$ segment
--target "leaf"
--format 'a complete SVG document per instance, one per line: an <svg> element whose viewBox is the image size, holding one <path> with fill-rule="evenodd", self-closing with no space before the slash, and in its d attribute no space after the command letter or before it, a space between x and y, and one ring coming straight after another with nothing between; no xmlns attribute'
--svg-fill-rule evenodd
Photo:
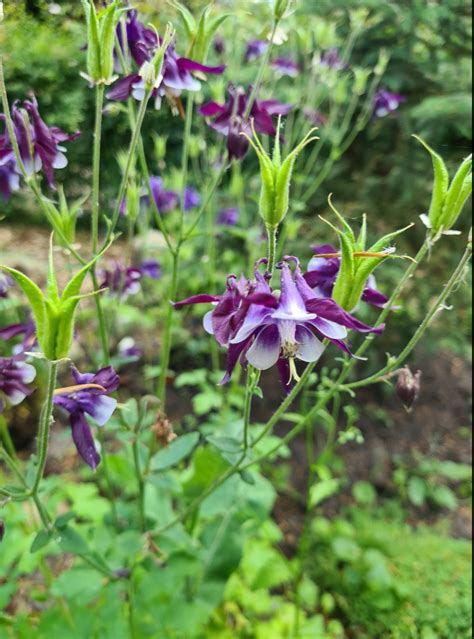
<svg viewBox="0 0 474 639"><path fill-rule="evenodd" d="M430 153L432 159L435 177L433 192L429 215L432 226L434 230L439 230L440 226L440 220L448 191L449 183L449 173L442 157L433 150L421 137L414 135L413 137L424 146L426 150Z"/></svg>
<svg viewBox="0 0 474 639"><path fill-rule="evenodd" d="M242 449L242 445L240 441L231 437L227 437L209 436L205 438L210 444L219 450L223 452L230 453L239 453Z"/></svg>
<svg viewBox="0 0 474 639"><path fill-rule="evenodd" d="M31 554L34 554L42 549L48 545L52 541L54 534L54 532L50 530L42 529L36 536L31 546L30 550Z"/></svg>
<svg viewBox="0 0 474 639"><path fill-rule="evenodd" d="M64 552L78 555L90 553L90 548L85 540L74 528L66 527L60 531L60 537L58 541L60 547Z"/></svg>
<svg viewBox="0 0 474 639"><path fill-rule="evenodd" d="M87 72L91 79L96 80L100 80L101 76L100 49L100 35L99 24L94 2L90 2L89 0L82 0L82 4L85 12L88 29L87 65Z"/></svg>
<svg viewBox="0 0 474 639"><path fill-rule="evenodd" d="M377 494L375 488L369 482L365 481L359 481L354 484L352 489L352 493L355 500L361 505L365 505L367 506L372 505L376 502Z"/></svg>
<svg viewBox="0 0 474 639"><path fill-rule="evenodd" d="M334 495L341 489L341 481L338 479L329 479L327 480L321 481L312 486L310 490L309 503L310 508L313 508Z"/></svg>
<svg viewBox="0 0 474 639"><path fill-rule="evenodd" d="M101 69L102 79L108 84L113 76L114 68L114 51L116 26L118 21L117 6L117 0L109 6L101 16L100 33L100 45Z"/></svg>
<svg viewBox="0 0 474 639"><path fill-rule="evenodd" d="M138 403L136 399L132 398L133 399L128 400L126 404L121 408L121 414L124 422L129 429L135 430L140 420L139 416L139 412Z"/></svg>
<svg viewBox="0 0 474 639"><path fill-rule="evenodd" d="M194 37L196 29L196 21L194 17L190 11L185 6L178 2L175 2L174 5L179 13L181 17L189 39L192 40Z"/></svg>
<svg viewBox="0 0 474 639"><path fill-rule="evenodd" d="M14 269L0 265L0 268L8 273L16 282L20 287L27 298L34 316L37 332L38 339L40 343L44 335L46 316L46 309L45 298L40 288L26 276L22 273Z"/></svg>
<svg viewBox="0 0 474 639"><path fill-rule="evenodd" d="M455 510L458 504L458 500L455 494L449 487L445 486L439 486L432 489L431 494L431 498L439 507L446 508L451 510Z"/></svg>
<svg viewBox="0 0 474 639"><path fill-rule="evenodd" d="M161 450L153 459L151 463L151 470L156 472L165 470L176 465L189 456L199 441L199 433L193 432L180 437L173 442L166 448Z"/></svg>
<svg viewBox="0 0 474 639"><path fill-rule="evenodd" d="M408 497L411 503L416 506L421 507L425 502L427 494L427 486L424 480L418 477L413 477L409 480L408 487Z"/></svg>
<svg viewBox="0 0 474 639"><path fill-rule="evenodd" d="M75 519L76 515L73 511L66 513L57 518L54 525L56 529L61 529L66 528L69 523L73 520Z"/></svg>

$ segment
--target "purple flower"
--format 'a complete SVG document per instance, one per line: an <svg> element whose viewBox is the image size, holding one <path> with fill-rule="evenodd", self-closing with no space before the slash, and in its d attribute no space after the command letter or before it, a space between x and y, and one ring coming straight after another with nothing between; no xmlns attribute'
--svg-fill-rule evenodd
<svg viewBox="0 0 474 639"><path fill-rule="evenodd" d="M137 361L143 354L143 350L137 346L135 340L131 337L124 337L118 345L118 354L121 358L130 359Z"/></svg>
<svg viewBox="0 0 474 639"><path fill-rule="evenodd" d="M95 471L100 462L100 456L96 448L90 427L86 418L88 414L100 426L104 426L110 419L117 405L117 400L108 396L119 388L120 379L112 367L103 368L95 374L82 374L73 366L72 372L76 385L58 392L54 399L55 404L65 409L69 414L73 440L78 452L84 461Z"/></svg>
<svg viewBox="0 0 474 639"><path fill-rule="evenodd" d="M336 257L314 257L310 262L308 266L308 271L304 274L304 278L309 286L312 288L318 297L327 298L331 298L333 293L334 288L341 266L341 259L337 249L331 245L323 245L313 247L313 252L317 255L336 255ZM362 296L362 301L378 308L384 308L390 299L377 290L377 284L374 276L370 275Z"/></svg>
<svg viewBox="0 0 474 639"><path fill-rule="evenodd" d="M4 299L8 297L8 293L9 289L13 286L13 282L10 277L1 271L0 272L0 299Z"/></svg>
<svg viewBox="0 0 474 639"><path fill-rule="evenodd" d="M17 191L20 187L20 177L15 168L15 162L10 160L4 165L0 164L0 195L6 200L8 200L13 192Z"/></svg>
<svg viewBox="0 0 474 639"><path fill-rule="evenodd" d="M245 61L248 62L254 61L262 57L267 51L269 46L269 42L265 40L250 40L247 44L245 55Z"/></svg>
<svg viewBox="0 0 474 639"><path fill-rule="evenodd" d="M115 262L112 268L108 270L104 269L100 271L101 284L100 289L108 289L110 294L115 295L125 300L128 296L137 294L141 289L140 283L142 278L142 273L140 269L133 267L126 267L118 262Z"/></svg>
<svg viewBox="0 0 474 639"><path fill-rule="evenodd" d="M392 93L384 89L380 89L376 94L374 100L374 115L378 118L383 118L395 112L406 100L406 98L400 94Z"/></svg>
<svg viewBox="0 0 474 639"><path fill-rule="evenodd" d="M161 279L162 271L160 263L154 259L150 259L142 263L140 267L140 271L142 272L142 275L151 279L157 280Z"/></svg>
<svg viewBox="0 0 474 639"><path fill-rule="evenodd" d="M293 106L272 100L263 101L255 100L252 106L249 117L245 118L249 101L249 97L244 89L235 87L231 85L228 90L229 100L224 106L214 102L206 103L200 110L201 114L210 119L209 126L221 134L227 137L227 145L230 159L242 159L246 154L249 148L249 143L242 133L252 136L251 121L253 119L256 132L274 137L277 133L274 116L287 115L292 110Z"/></svg>
<svg viewBox="0 0 474 639"><path fill-rule="evenodd" d="M33 96L30 100L25 100L22 107L19 102L15 102L11 112L15 134L22 160L28 175L38 172L43 171L49 186L54 188L54 169L64 169L68 165L63 142L74 140L81 134L78 132L72 135L68 135L56 127L48 127L39 114L37 99ZM0 136L0 166L10 165L13 161L17 170L15 157L8 131ZM4 114L1 118L5 119Z"/></svg>
<svg viewBox="0 0 474 639"><path fill-rule="evenodd" d="M23 334L23 339L21 343L14 348L14 353L17 355L27 352L32 351L35 346L37 341L36 334L36 326L31 316L26 323L19 323L7 326L0 330L0 339L7 341Z"/></svg>
<svg viewBox="0 0 474 639"><path fill-rule="evenodd" d="M161 107L162 98L166 95L173 98L179 97L182 91L199 91L202 83L192 75L196 72L219 75L225 71L225 66L210 67L189 59L177 57L174 44L167 49L163 65L163 78L159 87L154 89L153 94L157 110ZM161 42L157 34L138 20L138 13L134 10L129 10L127 17L126 33L128 48L133 59L139 70L145 62L152 60ZM110 100L119 101L127 100L131 96L140 101L145 98L145 85L139 73L134 73L123 78L115 83L107 96ZM118 30L118 38L123 47L122 33L120 24Z"/></svg>
<svg viewBox="0 0 474 639"><path fill-rule="evenodd" d="M215 309L206 315L204 322L205 329L216 337L219 344L228 346L228 363L224 383L229 380L238 361L247 362L259 370L266 370L278 364L284 387L289 389L291 379L298 379L295 361L316 362L325 350L320 338L327 338L344 352L351 353L344 341L348 335L348 329L364 332L381 333L385 327L373 328L364 324L338 306L333 300L319 298L304 280L297 258L289 257L281 264L281 294L277 295L270 287L263 275L257 270L255 283L242 280L230 279L227 292L221 297L201 296L182 301L178 306L201 303L212 303L217 304ZM289 266L293 261L296 265L294 274Z"/></svg>
<svg viewBox="0 0 474 639"><path fill-rule="evenodd" d="M240 217L240 210L235 207L232 207L223 209L218 213L217 220L217 224L221 226L225 226L232 227L237 225L239 221Z"/></svg>
<svg viewBox="0 0 474 639"><path fill-rule="evenodd" d="M272 66L280 77L287 76L293 78L295 78L299 76L301 69L300 65L294 61L288 58L280 57L272 62Z"/></svg>
<svg viewBox="0 0 474 639"><path fill-rule="evenodd" d="M19 356L8 358L0 358L0 414L5 408L5 404L8 403L13 406L19 405L26 397L31 395L34 391L26 385L33 382L36 376L36 369L31 365L26 363L23 357Z"/></svg>
<svg viewBox="0 0 474 639"><path fill-rule="evenodd" d="M303 111L304 116L312 125L317 127L326 125L328 121L328 117L320 111L312 109L307 107Z"/></svg>
<svg viewBox="0 0 474 639"><path fill-rule="evenodd" d="M343 70L347 68L347 64L343 60L340 55L339 48L334 47L327 50L322 53L321 58L320 64L324 67L335 70Z"/></svg>
<svg viewBox="0 0 474 639"><path fill-rule="evenodd" d="M200 207L201 203L201 197L199 193L194 189L188 186L185 191L184 200L184 208L187 213L192 210Z"/></svg>
<svg viewBox="0 0 474 639"><path fill-rule="evenodd" d="M226 48L225 41L222 37L218 36L214 39L213 46L214 50L217 55L219 56L223 56L226 52Z"/></svg>
<svg viewBox="0 0 474 639"><path fill-rule="evenodd" d="M176 192L165 189L161 177L152 176L150 179L150 184L154 199L159 212L162 213L167 213L178 208L180 201L180 197ZM145 195L145 198L148 202L148 199Z"/></svg>

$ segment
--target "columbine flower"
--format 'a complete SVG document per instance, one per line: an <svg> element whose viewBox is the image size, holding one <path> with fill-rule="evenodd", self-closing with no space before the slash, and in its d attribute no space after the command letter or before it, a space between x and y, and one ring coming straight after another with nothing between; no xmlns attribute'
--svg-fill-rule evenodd
<svg viewBox="0 0 474 639"><path fill-rule="evenodd" d="M263 275L257 270L255 283L230 278L227 292L221 297L199 296L181 302L177 306L202 303L214 303L217 307L205 316L204 323L205 329L216 337L219 344L228 346L227 372L223 382L228 382L239 359L249 363L259 370L267 370L277 364L285 387L289 388L291 380L298 379L295 361L316 362L325 348L319 338L327 338L346 353L351 353L344 341L348 335L348 329L364 332L381 333L385 327L373 328L364 324L338 306L333 300L318 298L303 278L297 258L289 257L281 265L281 295L272 290ZM293 274L290 267L290 262L297 264Z"/></svg>
<svg viewBox="0 0 474 639"><path fill-rule="evenodd" d="M287 77L295 78L299 76L301 70L300 65L293 60L288 58L280 57L272 62L272 66L280 77L289 76Z"/></svg>
<svg viewBox="0 0 474 639"><path fill-rule="evenodd" d="M72 387L58 390L54 400L55 405L62 406L69 414L73 440L78 452L84 461L95 471L100 462L100 456L96 448L90 427L85 415L91 416L99 426L104 426L110 419L117 405L117 400L107 396L118 389L120 383L120 379L112 367L103 368L95 374L82 374L73 366L72 372L76 385Z"/></svg>
<svg viewBox="0 0 474 639"><path fill-rule="evenodd" d="M1 271L0 272L0 299L4 299L8 297L8 293L9 289L13 286L13 282L10 277Z"/></svg>
<svg viewBox="0 0 474 639"><path fill-rule="evenodd" d="M159 279L161 276L161 268L158 262L151 260L146 262L140 267L126 267L122 264L118 262L114 263L112 268L108 270L103 269L100 273L102 282L100 288L109 290L110 294L116 295L124 301L128 296L138 294L141 289L141 283L144 276L154 279Z"/></svg>
<svg viewBox="0 0 474 639"><path fill-rule="evenodd" d="M9 358L0 358L0 414L5 408L5 403L16 406L23 402L26 397L32 394L35 391L26 385L31 384L34 380L36 376L36 369L31 365L26 363L23 357L17 356Z"/></svg>
<svg viewBox="0 0 474 639"><path fill-rule="evenodd" d="M124 337L118 345L117 352L119 357L130 360L137 361L140 359L143 354L143 350L139 347L137 345L135 341L132 337Z"/></svg>
<svg viewBox="0 0 474 639"><path fill-rule="evenodd" d="M15 168L15 164L12 160L8 161L3 166L0 159L0 194L5 200L9 199L13 192L17 191L20 187L20 177Z"/></svg>
<svg viewBox="0 0 474 639"><path fill-rule="evenodd" d="M232 227L237 225L239 221L240 217L240 210L235 207L230 207L221 210L218 214L217 219L217 224L221 226L225 226Z"/></svg>
<svg viewBox="0 0 474 639"><path fill-rule="evenodd" d="M227 137L227 145L230 159L242 159L248 151L249 143L242 133L252 136L251 121L254 121L255 131L274 137L277 133L274 116L287 115L292 110L293 106L273 100L261 101L255 100L248 118L245 119L249 101L249 97L243 88L238 88L231 85L228 90L229 99L228 103L221 105L215 102L207 103L200 109L200 113L211 120L209 126L221 134Z"/></svg>
<svg viewBox="0 0 474 639"><path fill-rule="evenodd" d="M192 210L200 207L201 203L201 197L199 193L194 189L188 186L185 191L184 200L184 208L187 213Z"/></svg>
<svg viewBox="0 0 474 639"><path fill-rule="evenodd" d="M178 57L175 50L175 45L171 45L165 55L162 72L163 77L160 85L152 91L157 110L161 107L162 98L166 95L172 98L179 97L183 90L195 92L201 90L201 82L192 75L197 72L209 74L220 75L225 71L225 66L210 67L189 59ZM134 10L130 10L127 16L126 32L128 48L132 57L139 69L152 60L161 42L157 34L138 20L138 13ZM145 96L145 85L140 73L134 73L116 82L108 94L108 98L115 101L123 101L132 96L141 102ZM118 38L122 44L122 27L118 25Z"/></svg>
<svg viewBox="0 0 474 639"><path fill-rule="evenodd" d="M384 89L380 89L376 94L374 100L374 115L378 118L383 118L395 112L406 100L406 98L400 94L392 93Z"/></svg>
<svg viewBox="0 0 474 639"><path fill-rule="evenodd" d="M265 40L250 40L247 44L245 55L245 61L248 62L254 61L262 57L267 51L269 46L269 42Z"/></svg>
<svg viewBox="0 0 474 639"><path fill-rule="evenodd" d="M160 177L152 176L150 179L150 184L154 200L159 212L162 213L167 213L179 207L180 201L180 197L178 193L164 188L163 181ZM144 201L148 201L148 197L144 196Z"/></svg>
<svg viewBox="0 0 474 639"><path fill-rule="evenodd" d="M37 342L36 333L36 326L31 316L26 323L19 323L7 326L1 329L0 330L0 339L7 341L23 334L23 339L21 343L14 347L13 351L15 355L19 355L23 353L32 351Z"/></svg>
<svg viewBox="0 0 474 639"><path fill-rule="evenodd" d="M68 135L56 127L48 127L39 114L37 99L33 96L30 100L26 100L21 107L19 102L14 103L11 114L16 137L22 161L28 174L31 175L37 172L43 171L49 186L54 187L54 169L64 169L68 163L65 153L66 149L62 146L63 142L74 140L79 136L79 131L72 135ZM19 172L9 134L6 130L0 137L0 165L4 165L14 162L17 171Z"/></svg>
<svg viewBox="0 0 474 639"><path fill-rule="evenodd" d="M308 266L308 271L304 274L304 278L309 285L319 297L327 298L331 298L333 293L334 288L341 266L341 259L337 249L331 245L313 246L313 250L316 255L334 255L337 257L314 257L310 262ZM384 308L389 300L384 294L377 290L377 285L375 277L371 275L368 280L362 296L362 301L378 308Z"/></svg>
<svg viewBox="0 0 474 639"><path fill-rule="evenodd" d="M339 71L347 68L347 64L343 60L340 55L339 48L333 47L323 52L320 59L320 65L327 68Z"/></svg>

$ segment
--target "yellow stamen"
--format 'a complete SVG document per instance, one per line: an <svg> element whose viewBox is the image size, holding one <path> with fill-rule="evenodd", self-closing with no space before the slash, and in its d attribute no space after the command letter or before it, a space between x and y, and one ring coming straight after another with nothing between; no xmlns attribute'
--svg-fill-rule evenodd
<svg viewBox="0 0 474 639"><path fill-rule="evenodd" d="M289 358L290 374L289 384L291 384L292 380L296 380L294 381L299 382L301 381L301 377L299 375L296 367L295 358Z"/></svg>
<svg viewBox="0 0 474 639"><path fill-rule="evenodd" d="M105 393L107 392L103 386L96 384L84 384L82 385L78 385L67 387L56 389L53 394L56 396L68 394L76 392L79 392L83 390L87 390L92 389L99 390Z"/></svg>

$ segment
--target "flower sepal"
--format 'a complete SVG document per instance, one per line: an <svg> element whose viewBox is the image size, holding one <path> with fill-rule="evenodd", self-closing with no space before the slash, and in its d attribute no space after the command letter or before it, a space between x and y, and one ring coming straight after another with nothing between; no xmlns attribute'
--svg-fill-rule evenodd
<svg viewBox="0 0 474 639"><path fill-rule="evenodd" d="M201 14L199 21L197 21L189 10L185 6L178 2L174 3L180 15L190 43L188 55L192 59L204 64L206 61L211 44L218 29L230 17L230 13L212 17L212 4L205 7Z"/></svg>
<svg viewBox="0 0 474 639"><path fill-rule="evenodd" d="M120 0L116 0L98 14L94 2L87 0L81 0L86 17L88 32L87 61L87 74L84 75L92 85L109 85L115 81L116 77L114 74L114 58L115 34L117 25L122 11L119 10Z"/></svg>

